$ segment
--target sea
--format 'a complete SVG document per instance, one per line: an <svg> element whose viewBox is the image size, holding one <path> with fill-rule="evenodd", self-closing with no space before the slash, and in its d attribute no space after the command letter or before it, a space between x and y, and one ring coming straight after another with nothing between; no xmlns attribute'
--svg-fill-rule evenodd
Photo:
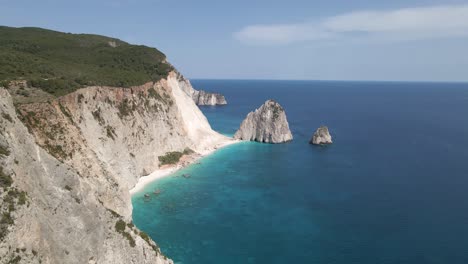
<svg viewBox="0 0 468 264"><path fill-rule="evenodd" d="M223 148L184 169L150 184L132 197L134 223L156 241L164 254L178 263L215 263L232 264L236 263L399 264L439 263L448 264L468 264L468 83L324 81L230 80L192 80L194 88L223 93L229 104L225 106L201 107L213 129L229 136L233 135L246 115L270 99L278 101L285 109L294 140L284 144L265 144L253 142L243 142ZM334 142L327 146L315 146L308 143L314 131L321 125L328 126ZM161 193L148 200L142 195L160 188ZM181 177L185 173L191 177Z"/></svg>

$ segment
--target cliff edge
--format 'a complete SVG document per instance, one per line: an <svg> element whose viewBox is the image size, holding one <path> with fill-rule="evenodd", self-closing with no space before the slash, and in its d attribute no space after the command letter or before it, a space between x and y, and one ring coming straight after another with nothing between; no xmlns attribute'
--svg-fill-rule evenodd
<svg viewBox="0 0 468 264"><path fill-rule="evenodd" d="M8 214L0 228L3 235L0 240L0 264L20 257L24 263L114 263L173 263L165 257L154 242L131 223L132 206L129 191L140 178L160 168L159 158L167 153L189 149L202 154L213 150L218 145L232 140L212 130L206 118L191 99L181 88L180 76L172 71L167 77L157 82L126 88L99 86L86 87L57 98L49 97L42 102L22 103L24 91L32 94L41 92L35 87L11 87L7 89L0 88L0 146L9 153L0 157L2 180L11 178L11 183L1 195L2 212L7 212L13 203L16 210Z"/></svg>

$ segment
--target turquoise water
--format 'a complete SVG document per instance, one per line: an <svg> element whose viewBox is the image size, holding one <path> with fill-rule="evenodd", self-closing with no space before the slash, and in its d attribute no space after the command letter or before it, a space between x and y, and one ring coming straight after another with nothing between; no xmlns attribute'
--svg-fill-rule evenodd
<svg viewBox="0 0 468 264"><path fill-rule="evenodd" d="M295 141L286 144L274 145L246 142L226 147L201 160L201 164L194 165L151 184L142 192L133 197L134 223L158 242L164 252L178 263L441 263L468 263L468 101L468 85L440 83L330 82L310 81L258 81L194 80L194 87L223 92L230 104L223 107L202 107L213 128L225 134L233 134L246 114L271 97L277 100L285 107ZM329 126L335 143L327 147L312 146L307 143L314 130L323 123ZM163 193L144 202L143 194L160 188ZM190 178L180 177L184 173L190 173Z"/></svg>

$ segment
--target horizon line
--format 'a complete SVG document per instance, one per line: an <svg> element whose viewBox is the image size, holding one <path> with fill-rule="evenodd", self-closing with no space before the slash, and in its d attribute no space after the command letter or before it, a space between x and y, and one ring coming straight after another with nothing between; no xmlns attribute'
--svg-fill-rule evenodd
<svg viewBox="0 0 468 264"><path fill-rule="evenodd" d="M403 83L449 83L464 84L468 84L468 80L458 80L460 81L454 80L370 80L372 79L364 80L356 80L334 79L336 80L330 79L277 79L255 78L209 78L189 77L188 80L218 80L223 81L221 80L230 81L306 81L329 82L372 82Z"/></svg>

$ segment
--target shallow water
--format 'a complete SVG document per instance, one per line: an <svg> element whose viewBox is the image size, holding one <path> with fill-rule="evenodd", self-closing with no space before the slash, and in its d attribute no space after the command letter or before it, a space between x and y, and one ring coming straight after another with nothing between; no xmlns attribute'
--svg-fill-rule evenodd
<svg viewBox="0 0 468 264"><path fill-rule="evenodd" d="M288 81L260 81L194 80L193 84L196 88L220 92L226 95L229 105L220 107L202 107L215 130L232 135L246 114L270 98L278 100L286 110L294 138L291 143L275 145L246 142L229 146L201 160L201 164L192 166L151 184L133 197L134 223L159 243L163 252L179 263L449 263L468 263L468 84L422 83ZM322 124L329 125L335 144L325 147L312 146L307 143L314 130ZM161 189L163 193L144 203L143 193ZM190 178L180 177L184 173L190 173Z"/></svg>

